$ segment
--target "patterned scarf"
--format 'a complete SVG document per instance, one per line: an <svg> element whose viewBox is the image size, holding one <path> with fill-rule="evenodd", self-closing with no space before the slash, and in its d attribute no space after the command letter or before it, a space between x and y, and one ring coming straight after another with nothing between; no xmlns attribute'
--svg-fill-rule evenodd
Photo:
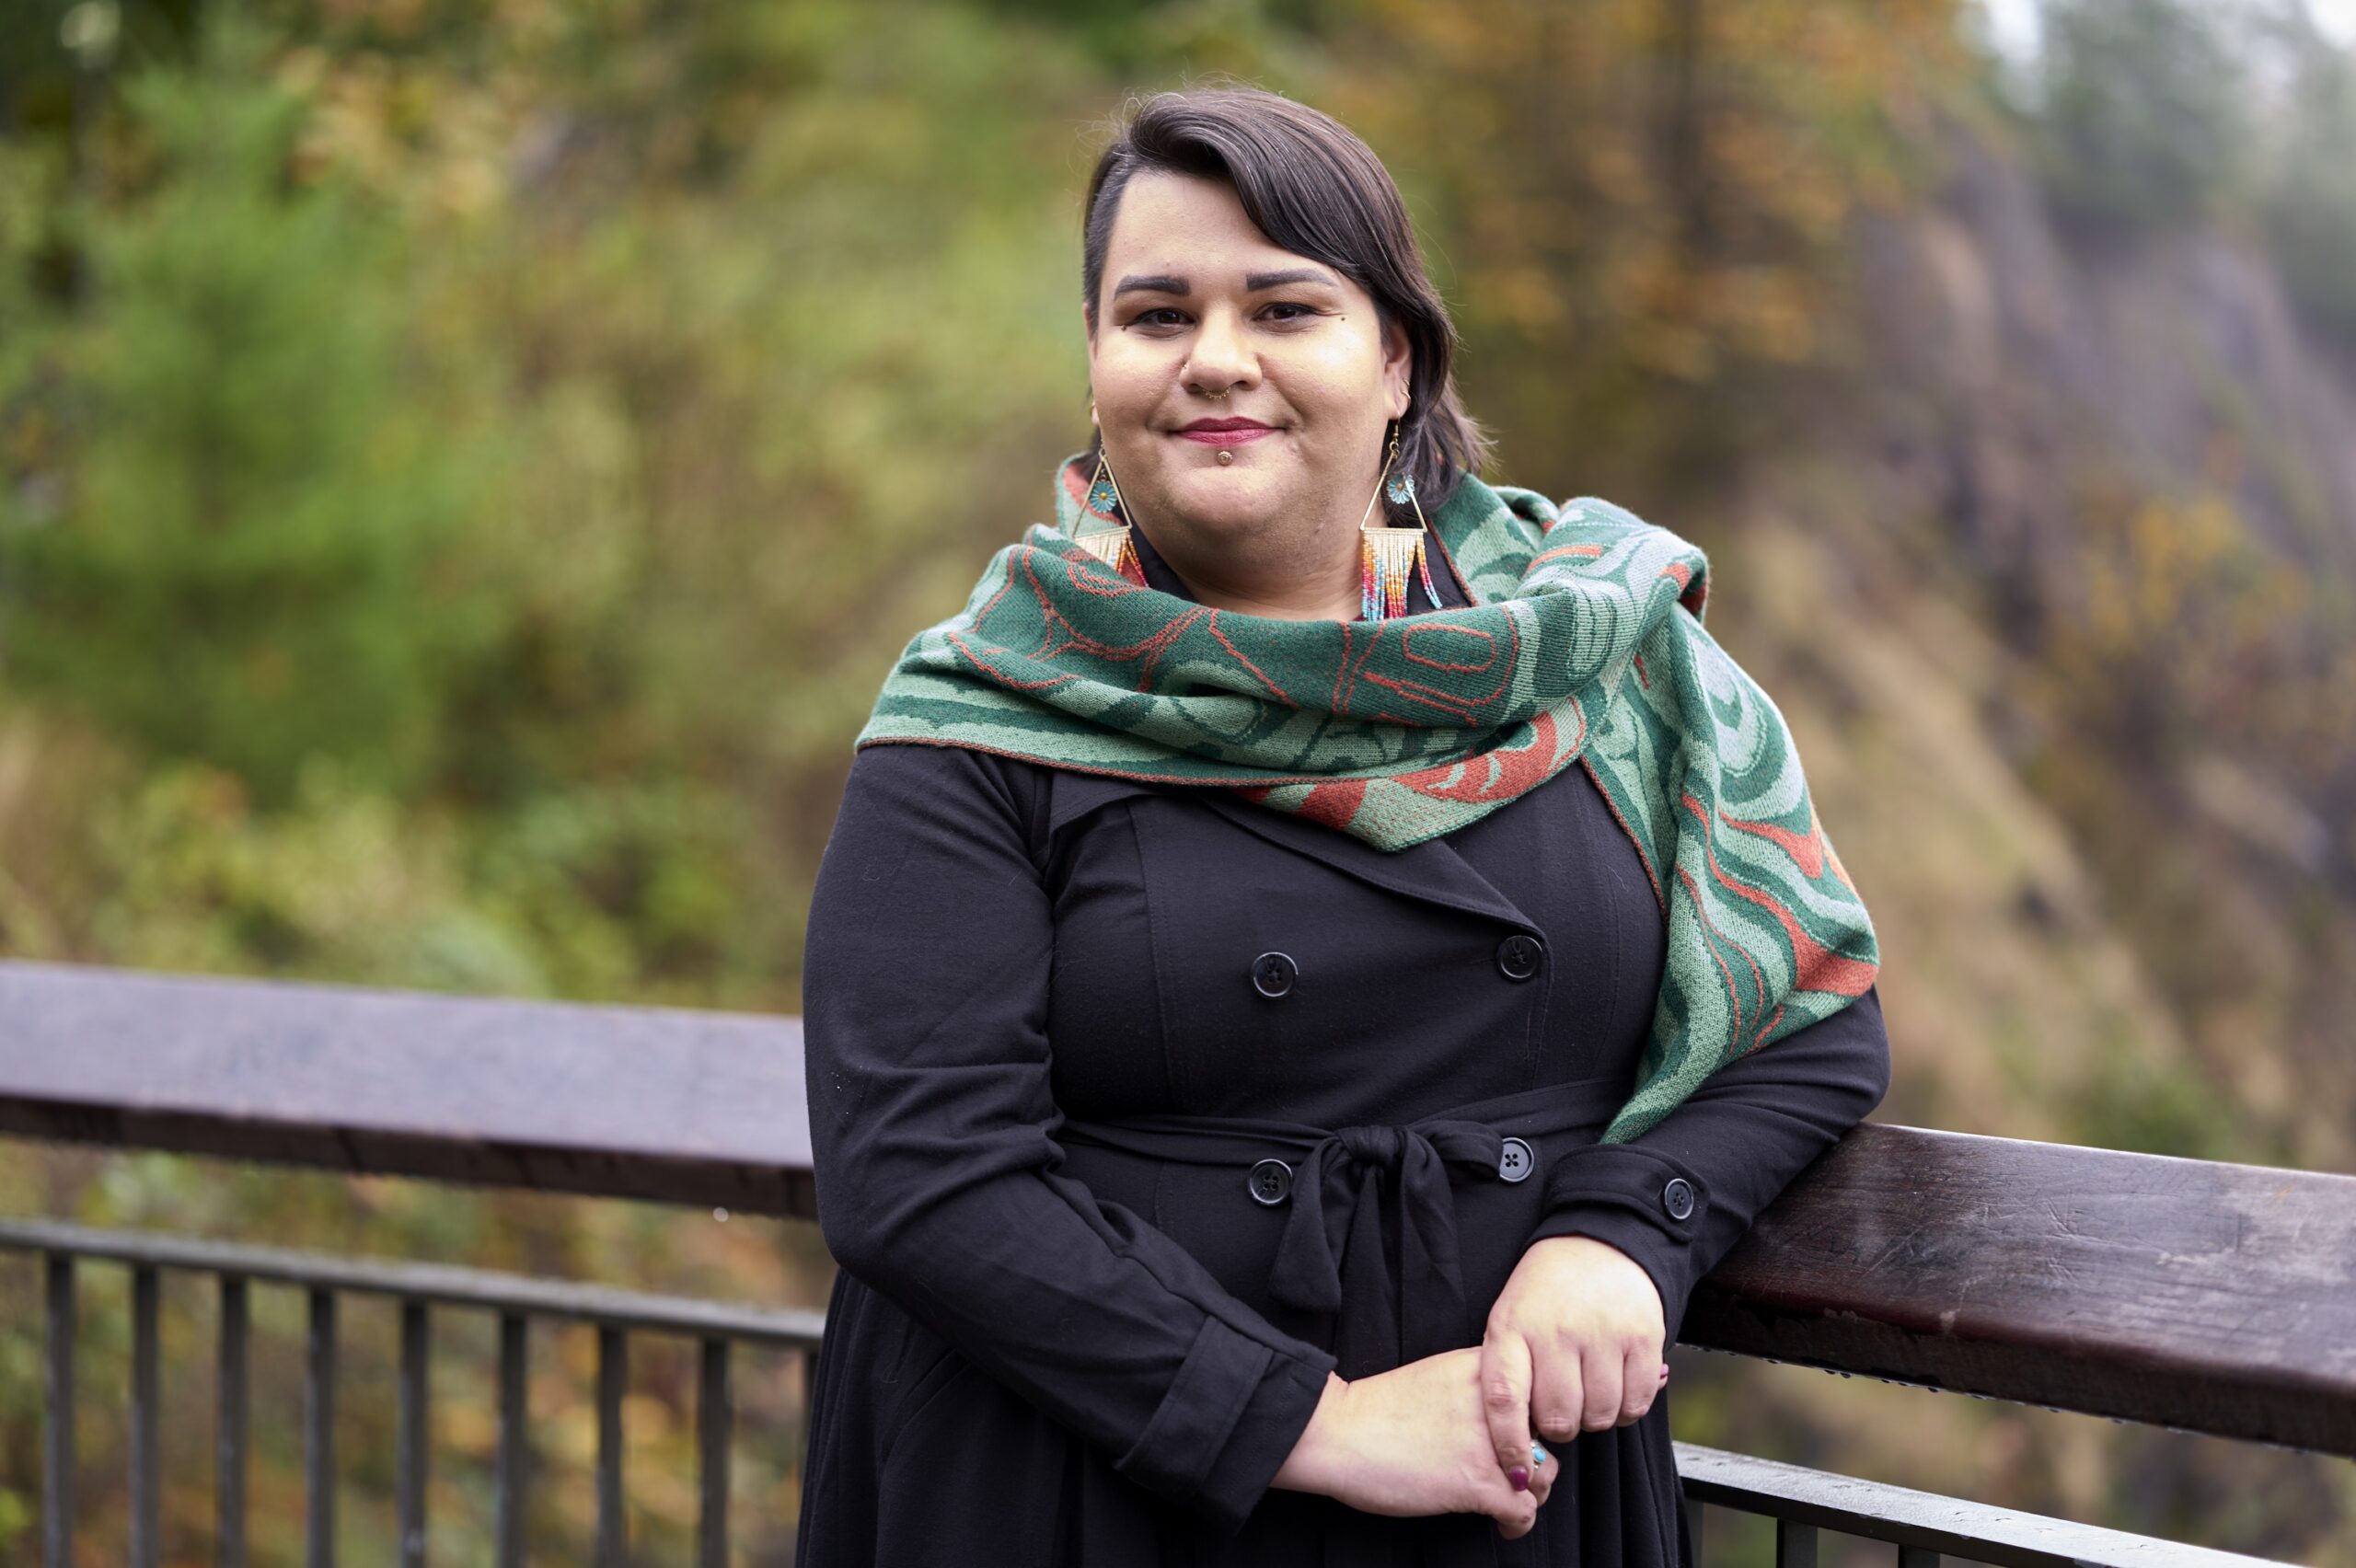
<svg viewBox="0 0 2356 1568"><path fill-rule="evenodd" d="M1466 477L1430 524L1472 602L1380 621L1294 620L1221 611L1128 582L1073 541L1105 522L1084 510L1090 471L1077 454L1057 468L1056 526L1035 525L992 558L961 613L916 635L887 679L857 745L900 742L963 746L1133 780L1223 788L1394 852L1465 825L1581 762L1634 841L1667 917L1668 960L1635 1092L1602 1136L1623 1141L1655 1124L1720 1065L1838 1011L1872 986L1879 959L1867 913L1819 823L1790 733L1773 703L1703 628L1708 568L1697 548L1611 503L1585 497L1555 506L1535 491Z"/></svg>

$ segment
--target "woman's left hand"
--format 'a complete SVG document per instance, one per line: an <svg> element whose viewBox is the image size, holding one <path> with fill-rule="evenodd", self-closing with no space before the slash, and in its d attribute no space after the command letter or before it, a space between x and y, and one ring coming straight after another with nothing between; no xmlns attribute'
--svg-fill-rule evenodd
<svg viewBox="0 0 2356 1568"><path fill-rule="evenodd" d="M1663 1360L1664 1306L1648 1273L1624 1252L1593 1237L1567 1236L1540 1239L1530 1246L1488 1315L1482 1352L1482 1404L1501 1469L1530 1465L1532 1442L1567 1444L1581 1431L1599 1431L1634 1423L1646 1414L1668 1371ZM1531 1482L1542 1499L1561 1467L1552 1462L1534 1470Z"/></svg>

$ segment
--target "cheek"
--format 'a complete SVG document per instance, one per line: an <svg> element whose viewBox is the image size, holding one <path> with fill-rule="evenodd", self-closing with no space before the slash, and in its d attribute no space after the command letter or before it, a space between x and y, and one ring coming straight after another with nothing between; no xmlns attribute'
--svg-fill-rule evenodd
<svg viewBox="0 0 2356 1568"><path fill-rule="evenodd" d="M1370 357L1365 341L1337 337L1331 341L1315 346L1291 362L1289 380L1299 398L1326 409L1345 411L1379 404L1384 387L1380 357Z"/></svg>

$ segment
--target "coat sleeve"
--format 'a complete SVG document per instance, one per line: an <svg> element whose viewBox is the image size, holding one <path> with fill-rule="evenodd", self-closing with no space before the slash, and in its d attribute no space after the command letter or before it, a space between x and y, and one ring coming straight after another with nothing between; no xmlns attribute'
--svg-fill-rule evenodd
<svg viewBox="0 0 2356 1568"><path fill-rule="evenodd" d="M1669 1343L1676 1341L1692 1288L1729 1251L1761 1213L1805 1168L1878 1104L1889 1083L1890 1057L1877 986L1840 1011L1724 1065L1652 1128L1624 1143L1590 1145L1555 1161L1549 1176L1549 1209L1531 1238L1585 1234L1608 1242L1645 1267L1662 1297ZM1680 1177L1690 1191L1690 1209L1669 1185Z"/></svg>
<svg viewBox="0 0 2356 1568"><path fill-rule="evenodd" d="M819 873L806 937L803 1030L814 1168L823 1235L838 1263L1067 1428L1110 1452L1116 1471L1232 1532L1258 1500L1309 1422L1335 1361L1322 1349L1282 1333L1229 1293L1164 1231L1058 1171L1060 1114L1050 1091L1047 979L1055 936L1048 897L1030 847L1040 794L1034 768L963 748L891 743L858 752Z"/></svg>

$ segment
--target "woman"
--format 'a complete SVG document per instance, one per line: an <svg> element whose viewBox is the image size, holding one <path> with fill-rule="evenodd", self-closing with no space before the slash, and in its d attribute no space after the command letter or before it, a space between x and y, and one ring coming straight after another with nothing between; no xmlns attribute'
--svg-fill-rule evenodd
<svg viewBox="0 0 2356 1568"><path fill-rule="evenodd" d="M1152 98L1101 157L1087 201L1082 295L1097 438L1057 471L1057 523L999 552L964 612L912 641L862 733L811 911L803 1011L820 1213L839 1272L815 1381L801 1563L1689 1563L1661 1382L1689 1291L1790 1179L1878 1101L1888 1078L1870 924L1818 825L1780 717L1699 628L1706 566L1688 544L1598 501L1564 506L1475 478L1483 443L1451 387L1452 333L1388 173L1346 129L1278 96L1227 87Z"/></svg>

